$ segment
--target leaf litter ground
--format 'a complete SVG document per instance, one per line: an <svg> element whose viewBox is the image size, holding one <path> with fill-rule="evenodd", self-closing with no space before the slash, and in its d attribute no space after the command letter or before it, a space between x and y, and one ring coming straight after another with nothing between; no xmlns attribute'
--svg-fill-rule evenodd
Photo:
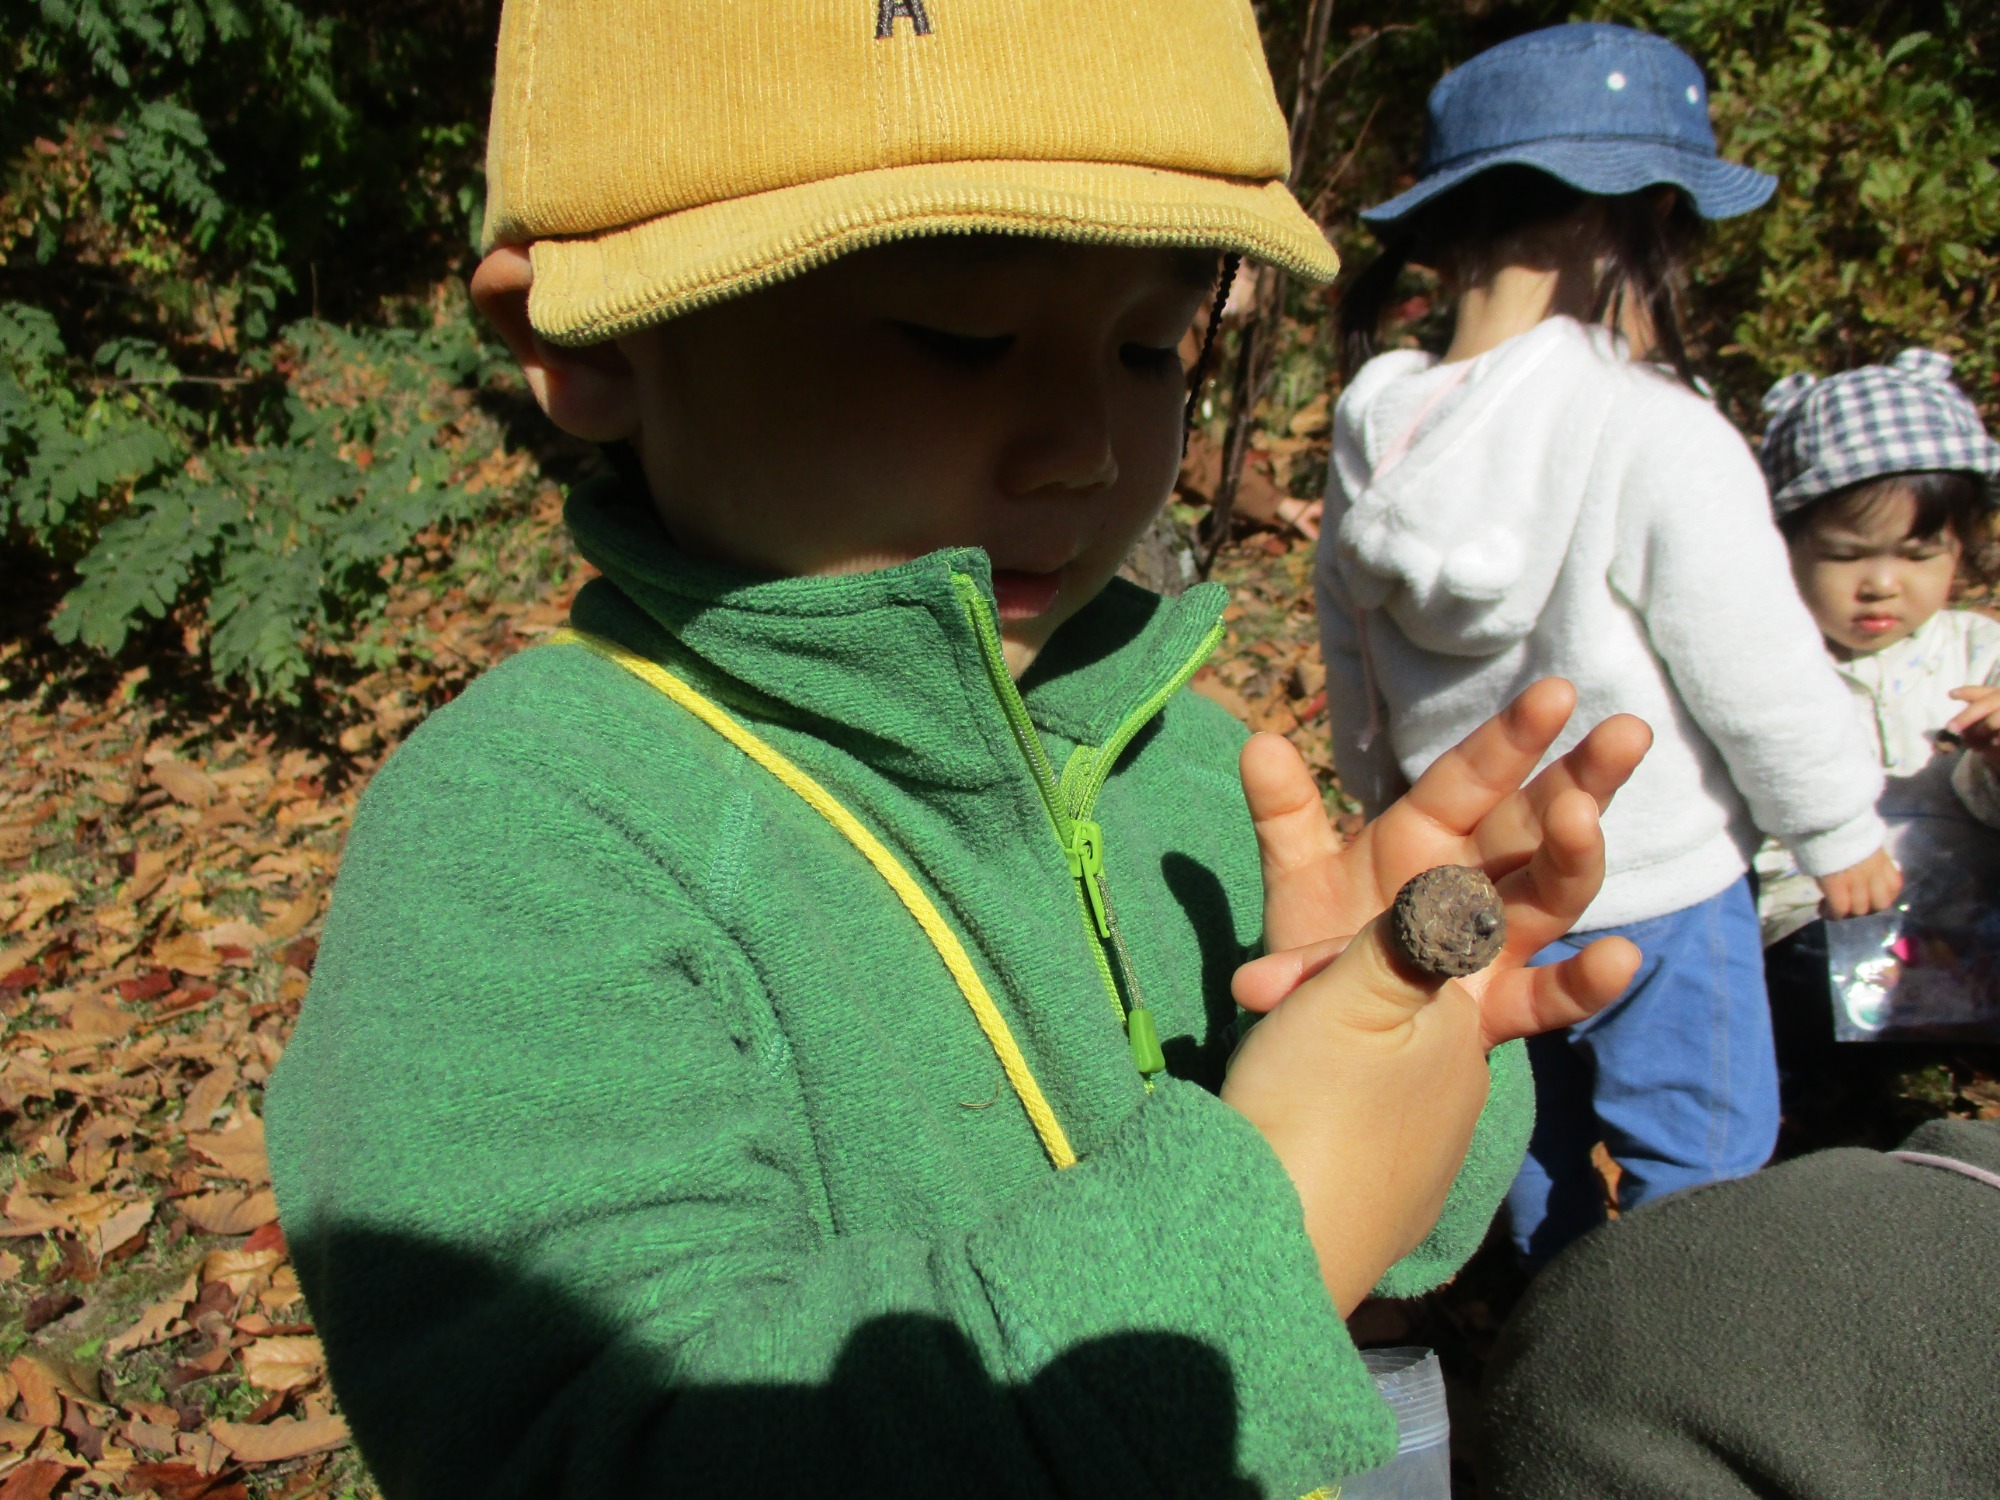
<svg viewBox="0 0 2000 1500"><path fill-rule="evenodd" d="M376 1490L351 1448L277 1219L263 1147L262 1090L297 1017L348 819L367 776L420 718L490 665L558 627L585 570L567 547L552 486L526 512L487 530L473 559L441 541L398 581L368 650L375 665L348 688L349 717L317 743L289 743L223 709L195 719L159 709L136 673L107 694L58 682L0 701L7 758L0 777L0 1142L6 1155L0 1233L0 1500L151 1494L169 1500L374 1496ZM1310 597L1311 546L1291 507L1223 553L1216 575L1233 589L1225 644L1195 685L1253 727L1286 734L1325 782L1330 813L1348 830L1359 822L1335 786ZM1850 1141L1885 1145L1913 1120L1938 1113L2000 1118L2000 1085L1964 1056L1895 1053L1827 1110L1795 1110L1787 1149ZM1363 1342L1427 1342L1444 1352L1459 1413L1521 1279L1494 1244L1451 1286L1416 1303L1365 1305L1354 1325ZM0 641L0 672L24 645Z"/></svg>

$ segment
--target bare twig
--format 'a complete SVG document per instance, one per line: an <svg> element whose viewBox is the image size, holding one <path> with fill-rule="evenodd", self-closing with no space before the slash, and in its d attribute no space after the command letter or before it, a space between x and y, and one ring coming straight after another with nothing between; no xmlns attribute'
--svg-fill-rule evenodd
<svg viewBox="0 0 2000 1500"><path fill-rule="evenodd" d="M1348 46L1339 57L1325 67L1318 80L1316 87L1321 89L1341 67L1354 57L1385 36L1414 29L1412 25L1405 22L1381 26L1371 31Z"/></svg>
<svg viewBox="0 0 2000 1500"><path fill-rule="evenodd" d="M1322 90L1333 69L1323 65L1334 8L1332 0L1315 0L1305 27L1290 124L1291 168L1287 185L1295 186L1303 174Z"/></svg>
<svg viewBox="0 0 2000 1500"><path fill-rule="evenodd" d="M1351 166L1365 142L1374 120L1384 101L1378 98L1371 106L1353 143L1322 182L1309 206L1309 212L1317 219L1330 194Z"/></svg>
<svg viewBox="0 0 2000 1500"><path fill-rule="evenodd" d="M1288 283L1285 273L1272 269L1258 283L1259 296L1240 338L1233 384L1230 422L1225 436L1221 468L1205 524L1199 570L1206 578L1232 530L1235 501L1250 443L1256 410L1271 373ZM1305 173L1317 120L1320 91L1332 70L1322 66L1334 10L1334 0L1314 0L1304 26L1290 124L1291 163L1287 186L1296 186Z"/></svg>

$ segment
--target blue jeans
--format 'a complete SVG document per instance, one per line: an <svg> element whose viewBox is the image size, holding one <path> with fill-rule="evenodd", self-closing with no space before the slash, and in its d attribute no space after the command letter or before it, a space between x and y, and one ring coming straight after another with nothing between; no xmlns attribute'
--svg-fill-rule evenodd
<svg viewBox="0 0 2000 1500"><path fill-rule="evenodd" d="M1764 1164L1775 1146L1779 1121L1777 1078L1757 916L1747 877L1709 900L1649 921L1566 937L1536 955L1535 964L1557 962L1606 934L1624 936L1640 947L1643 964L1621 998L1585 1023L1529 1040L1538 1111L1527 1159L1507 1196L1513 1239L1525 1263L1537 1267L1605 1218L1602 1188L1589 1157L1600 1139L1622 1169L1618 1201L1622 1211L1683 1188L1750 1174Z"/></svg>

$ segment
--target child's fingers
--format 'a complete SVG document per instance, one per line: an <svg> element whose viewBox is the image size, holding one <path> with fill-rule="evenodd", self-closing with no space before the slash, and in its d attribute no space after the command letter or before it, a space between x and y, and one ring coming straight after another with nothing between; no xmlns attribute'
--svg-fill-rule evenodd
<svg viewBox="0 0 2000 1500"><path fill-rule="evenodd" d="M1266 883L1297 868L1336 853L1341 845L1326 816L1316 782L1296 748L1280 735L1266 732L1252 736L1239 757L1239 772L1258 843Z"/></svg>
<svg viewBox="0 0 2000 1500"><path fill-rule="evenodd" d="M1350 939L1340 938L1264 955L1248 962L1238 968L1232 980L1232 995L1239 1006L1255 1013L1266 1013L1289 995L1303 982L1321 971L1349 945Z"/></svg>
<svg viewBox="0 0 2000 1500"><path fill-rule="evenodd" d="M1520 795L1506 797L1478 827L1476 835L1482 865L1497 878L1526 862L1542 839L1542 812L1566 791L1579 790L1591 796L1601 810L1607 808L1651 748L1652 732L1644 720L1622 713L1600 723L1574 748L1535 777Z"/></svg>
<svg viewBox="0 0 2000 1500"><path fill-rule="evenodd" d="M2000 716L2000 688L1980 687L1965 687L1951 690L1950 696L1968 705L1945 726L1952 732L1962 734L1972 727Z"/></svg>
<svg viewBox="0 0 2000 1500"><path fill-rule="evenodd" d="M1873 911L1884 911L1893 905L1902 892L1903 877L1899 867L1891 860L1885 859L1870 874L1870 893Z"/></svg>
<svg viewBox="0 0 2000 1500"><path fill-rule="evenodd" d="M1393 952L1387 913L1376 918L1295 990L1289 1003L1361 1031L1388 1031L1407 1022L1451 982L1417 971Z"/></svg>
<svg viewBox="0 0 2000 1500"><path fill-rule="evenodd" d="M1454 836L1470 836L1501 801L1521 786L1566 724L1577 700L1573 686L1561 678L1544 678L1530 685L1507 706L1434 762L1384 820L1401 813L1414 813Z"/></svg>
<svg viewBox="0 0 2000 1500"><path fill-rule="evenodd" d="M1625 785L1652 746L1653 734L1647 722L1631 714L1616 714L1600 722L1574 748L1532 782L1529 790L1546 792L1539 800L1545 803L1572 786L1591 795L1601 809L1608 807L1617 791Z"/></svg>
<svg viewBox="0 0 2000 1500"><path fill-rule="evenodd" d="M1526 865L1496 882L1507 907L1507 951L1522 963L1569 930L1601 889L1604 872L1604 848L1596 801L1582 790L1570 789L1550 803L1542 818L1543 838Z"/></svg>
<svg viewBox="0 0 2000 1500"><path fill-rule="evenodd" d="M1572 957L1553 965L1505 970L1495 974L1479 995L1483 1036L1489 1049L1506 1041L1556 1030L1581 1022L1618 998L1630 983L1641 962L1640 950L1626 939L1609 937L1597 940Z"/></svg>
<svg viewBox="0 0 2000 1500"><path fill-rule="evenodd" d="M2000 729L2000 692L1991 696L1974 700L1967 709L1955 716L1946 727L1953 732L1965 736L1978 736L1989 735Z"/></svg>

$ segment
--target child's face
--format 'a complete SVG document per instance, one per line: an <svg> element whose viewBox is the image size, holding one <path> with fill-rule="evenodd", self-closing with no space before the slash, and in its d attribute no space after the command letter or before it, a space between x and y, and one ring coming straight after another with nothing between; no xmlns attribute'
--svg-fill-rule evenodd
<svg viewBox="0 0 2000 1500"><path fill-rule="evenodd" d="M1829 501L1817 509L1789 542L1793 571L1800 592L1826 640L1850 656L1877 652L1909 636L1947 604L1961 548L1949 530L1929 537L1912 535L1918 502L1905 485L1882 488L1853 503Z"/></svg>
<svg viewBox="0 0 2000 1500"><path fill-rule="evenodd" d="M677 543L697 553L780 575L834 574L882 568L948 546L979 546L990 552L1008 662L1018 675L1057 628L1103 588L1169 493L1178 470L1185 383L1177 348L1204 300L1216 268L1213 254L979 238L915 240L852 255L789 283L684 316L618 342L632 373L637 445L654 499Z"/></svg>

